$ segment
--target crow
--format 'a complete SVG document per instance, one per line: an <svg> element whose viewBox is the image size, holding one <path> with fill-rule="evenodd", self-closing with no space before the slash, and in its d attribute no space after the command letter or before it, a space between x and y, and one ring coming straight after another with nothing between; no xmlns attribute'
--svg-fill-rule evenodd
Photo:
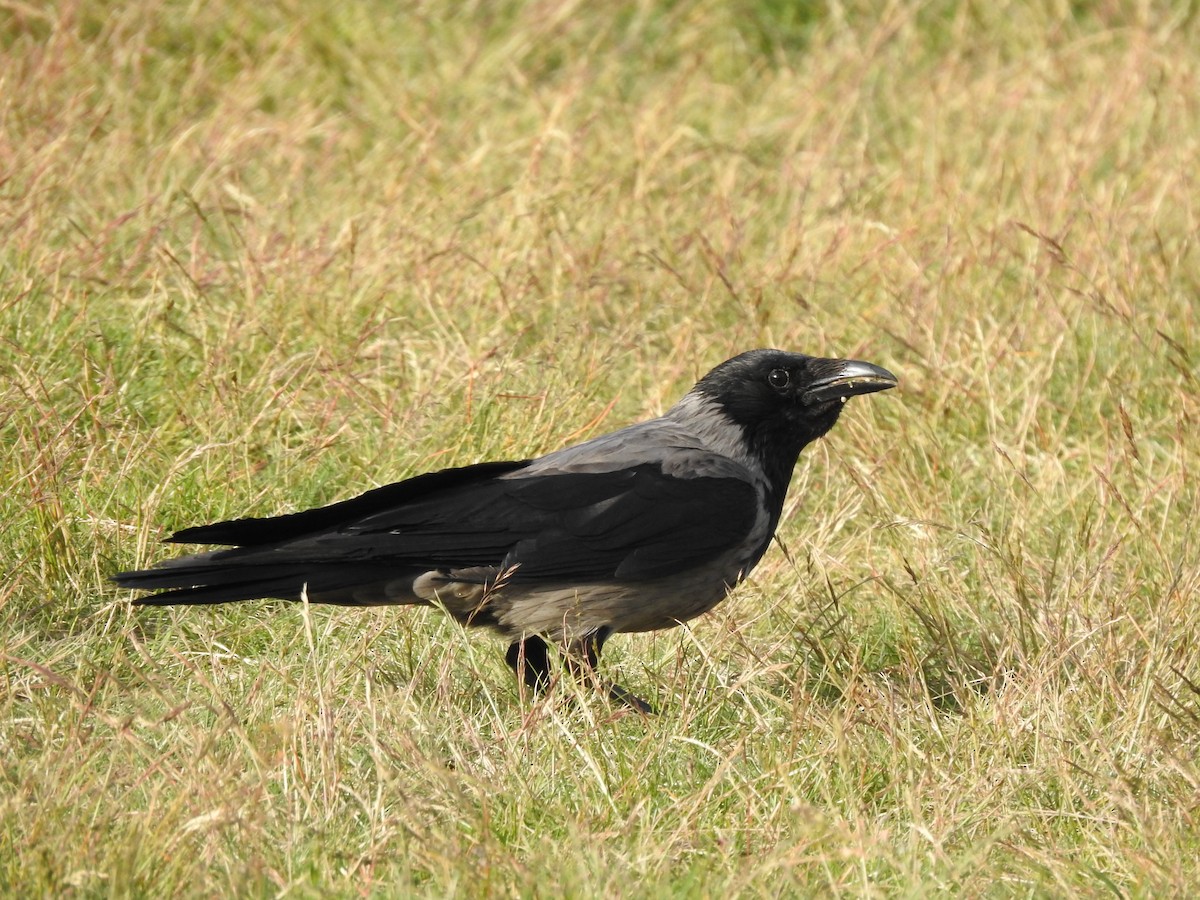
<svg viewBox="0 0 1200 900"><path fill-rule="evenodd" d="M505 661L528 687L539 693L551 683L551 643L557 647L571 676L601 685L612 700L651 713L650 704L595 675L600 652L611 634L670 628L712 609L751 571L764 554L776 529L793 469L803 448L833 428L848 397L894 388L898 379L886 369L858 360L827 359L768 348L745 352L716 366L664 415L530 460L485 462L423 474L330 505L276 517L240 519L182 529L165 541L230 547L169 560L151 569L118 573L112 578L120 587L162 592L133 600L138 605L213 604L269 597L348 606L437 605L464 625L492 627L510 642Z"/></svg>

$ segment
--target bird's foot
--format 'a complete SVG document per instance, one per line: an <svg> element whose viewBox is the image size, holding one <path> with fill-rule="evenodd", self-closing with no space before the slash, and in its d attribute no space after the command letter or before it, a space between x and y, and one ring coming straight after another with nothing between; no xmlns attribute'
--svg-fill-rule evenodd
<svg viewBox="0 0 1200 900"><path fill-rule="evenodd" d="M654 707L621 686L598 677L596 669L600 649L609 634L606 629L568 647L564 654L565 667L580 684L591 684L604 693L610 701L629 707L644 715L656 714ZM543 694L551 685L549 648L544 639L536 635L531 635L510 644L506 653L506 663L535 695Z"/></svg>
<svg viewBox="0 0 1200 900"><path fill-rule="evenodd" d="M657 711L651 704L635 695L621 686L614 683L609 683L607 693L610 700L627 706L644 715L656 715Z"/></svg>

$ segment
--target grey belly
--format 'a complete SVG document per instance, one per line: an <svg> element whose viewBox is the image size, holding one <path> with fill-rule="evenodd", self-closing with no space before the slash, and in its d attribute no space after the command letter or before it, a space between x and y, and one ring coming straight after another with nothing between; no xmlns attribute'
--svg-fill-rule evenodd
<svg viewBox="0 0 1200 900"><path fill-rule="evenodd" d="M479 570L452 572L430 572L397 588L416 602L437 603L463 622L487 623L511 639L536 633L556 641L569 642L606 628L616 632L636 632L669 628L707 612L724 599L741 574L741 569L720 562L671 577L639 582L614 582L534 586L516 581L507 584L493 572L489 579ZM390 602L407 602L400 596L393 596Z"/></svg>
<svg viewBox="0 0 1200 900"><path fill-rule="evenodd" d="M615 632L636 632L669 628L707 612L725 598L729 590L723 580L682 578L636 583L584 585L526 591L502 590L495 600L495 614L500 630L512 637L533 633L564 641L580 638L605 627Z"/></svg>

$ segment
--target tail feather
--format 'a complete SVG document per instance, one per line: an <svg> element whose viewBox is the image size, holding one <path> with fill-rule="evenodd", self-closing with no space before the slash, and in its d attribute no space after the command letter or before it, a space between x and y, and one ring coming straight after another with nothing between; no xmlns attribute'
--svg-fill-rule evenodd
<svg viewBox="0 0 1200 900"><path fill-rule="evenodd" d="M310 602L350 606L399 605L423 603L411 590L412 581L418 573L406 574L369 565L342 563L320 564L277 563L260 561L254 556L226 550L179 558L150 569L121 572L111 577L114 583L123 588L160 592L136 598L133 604L151 606L215 604L270 598L298 601L305 595Z"/></svg>
<svg viewBox="0 0 1200 900"><path fill-rule="evenodd" d="M262 581L247 581L215 586L203 585L177 588L136 598L132 603L139 606L195 605L221 604L248 600L273 598L295 600L300 599L301 592L292 590L294 583L290 580L266 580Z"/></svg>

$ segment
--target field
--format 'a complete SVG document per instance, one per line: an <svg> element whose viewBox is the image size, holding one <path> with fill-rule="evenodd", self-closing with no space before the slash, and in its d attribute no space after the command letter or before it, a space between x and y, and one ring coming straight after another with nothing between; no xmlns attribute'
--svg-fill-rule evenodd
<svg viewBox="0 0 1200 900"><path fill-rule="evenodd" d="M792 2L757 0L484 3L74 2L0 4L0 834L0 895L49 896L1184 896L1200 891L1200 322L1200 23L1195 3ZM497 640L428 610L338 609L274 602L194 609L135 609L107 575L170 555L157 541L186 524L297 510L438 467L537 454L662 412L714 363L756 345L867 359L899 374L899 390L850 402L836 429L800 459L775 548L726 603L683 628L611 641L603 669L662 710L646 718L564 685L543 702L520 696Z"/></svg>

